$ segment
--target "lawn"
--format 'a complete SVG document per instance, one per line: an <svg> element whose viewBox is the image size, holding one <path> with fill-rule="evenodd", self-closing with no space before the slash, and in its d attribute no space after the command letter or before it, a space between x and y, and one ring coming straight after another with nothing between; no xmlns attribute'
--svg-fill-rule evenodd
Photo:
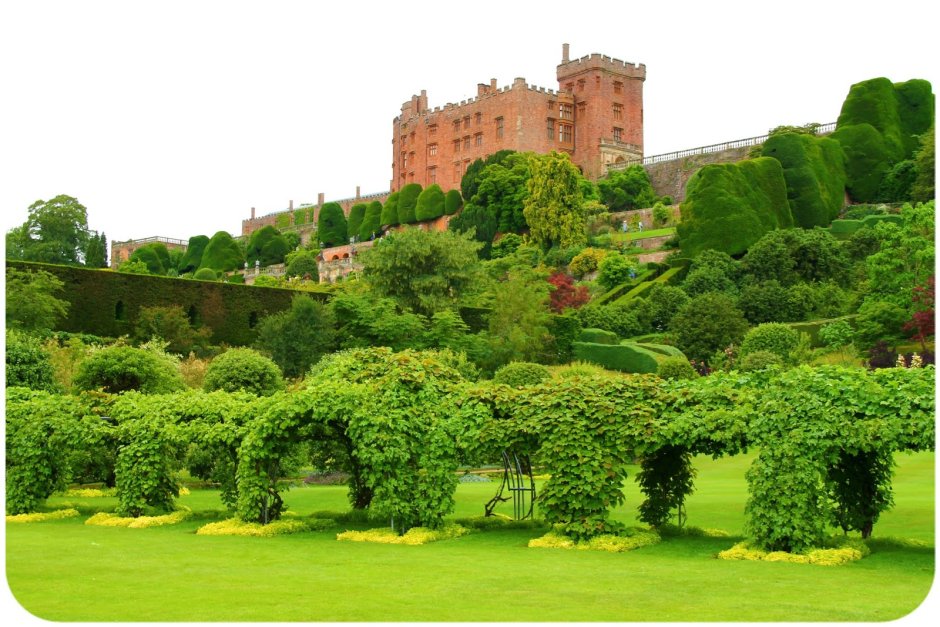
<svg viewBox="0 0 940 627"><path fill-rule="evenodd" d="M195 490L180 501L207 518L167 527L136 529L83 526L83 518L6 526L7 581L17 601L32 614L50 621L508 621L887 621L907 615L924 600L932 584L934 568L934 453L898 454L894 508L876 524L871 555L859 562L837 567L717 560L715 554L735 543L735 538L677 537L626 554L527 548L528 539L543 534L543 529L487 531L419 547L337 542L333 531L270 538L208 537L193 533L221 504L215 491ZM716 460L697 458L697 490L688 503L689 524L741 534L746 490L744 476L752 455ZM346 509L345 487L317 486L292 489L284 499L298 514ZM456 516L479 516L497 484L460 484ZM639 492L630 480L625 504L614 517L632 523ZM113 499L68 499L87 507L113 507ZM900 543L897 539L917 539L930 547ZM66 499L56 496L49 505L62 508Z"/></svg>

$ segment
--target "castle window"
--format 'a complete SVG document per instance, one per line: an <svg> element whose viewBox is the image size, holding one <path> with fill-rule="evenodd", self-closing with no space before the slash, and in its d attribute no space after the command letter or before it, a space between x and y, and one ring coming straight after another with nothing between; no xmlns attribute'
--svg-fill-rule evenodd
<svg viewBox="0 0 940 627"><path fill-rule="evenodd" d="M623 83L619 81L615 81L613 84L613 90L615 94L621 94L623 90Z"/></svg>
<svg viewBox="0 0 940 627"><path fill-rule="evenodd" d="M459 134L460 130L460 124L461 124L460 120L456 120L453 122L454 132Z"/></svg>
<svg viewBox="0 0 940 627"><path fill-rule="evenodd" d="M470 136L466 136L465 138L464 136L464 149L468 151L471 147L471 138Z"/></svg>
<svg viewBox="0 0 940 627"><path fill-rule="evenodd" d="M437 124L433 124L428 127L428 131L429 135L436 135L437 129Z"/></svg>
<svg viewBox="0 0 940 627"><path fill-rule="evenodd" d="M496 125L496 138L503 138L504 122L504 117L498 117L495 119Z"/></svg>
<svg viewBox="0 0 940 627"><path fill-rule="evenodd" d="M579 115L584 115L586 110L586 102L583 101L578 103L578 111Z"/></svg>
<svg viewBox="0 0 940 627"><path fill-rule="evenodd" d="M429 184L435 184L437 181L437 176L436 167L428 167L428 174L427 179Z"/></svg>
<svg viewBox="0 0 940 627"><path fill-rule="evenodd" d="M584 79L580 79L579 81L578 79L578 91L582 91L584 90L586 81Z"/></svg>
<svg viewBox="0 0 940 627"><path fill-rule="evenodd" d="M401 154L402 168L404 169L408 167L407 153L403 151Z"/></svg>
<svg viewBox="0 0 940 627"><path fill-rule="evenodd" d="M428 153L429 157L433 157L437 155L437 149L438 147L436 143L434 144L430 144L428 147Z"/></svg>
<svg viewBox="0 0 940 627"><path fill-rule="evenodd" d="M479 147L483 145L483 135L482 133L478 133L474 136L474 140L475 146Z"/></svg>
<svg viewBox="0 0 940 627"><path fill-rule="evenodd" d="M546 127L547 135L547 139L554 140L555 130L555 120L551 118L548 118Z"/></svg>
<svg viewBox="0 0 940 627"><path fill-rule="evenodd" d="M567 124L559 124L559 139L561 142L570 143L572 140L572 126Z"/></svg>
<svg viewBox="0 0 940 627"><path fill-rule="evenodd" d="M561 103L559 111L561 119L573 119L573 106L568 103Z"/></svg>
<svg viewBox="0 0 940 627"><path fill-rule="evenodd" d="M403 148L406 144L407 137L404 135L402 135L400 139L400 144Z"/></svg>
<svg viewBox="0 0 940 627"><path fill-rule="evenodd" d="M623 129L616 127L614 127L613 132L613 137L615 141L622 141L622 133Z"/></svg>
<svg viewBox="0 0 940 627"><path fill-rule="evenodd" d="M622 104L618 103L613 103L613 118L617 120L622 119L622 108L623 110Z"/></svg>
<svg viewBox="0 0 940 627"><path fill-rule="evenodd" d="M468 129L470 126L470 116L466 116L464 119L464 129Z"/></svg>
<svg viewBox="0 0 940 627"><path fill-rule="evenodd" d="M461 167L462 165L459 161L454 163L454 182L459 183L461 179Z"/></svg>
<svg viewBox="0 0 940 627"><path fill-rule="evenodd" d="M573 92L574 88L574 83L572 82L570 82L566 84L566 91L570 92L569 93Z"/></svg>
<svg viewBox="0 0 940 627"><path fill-rule="evenodd" d="M475 124L479 126L482 122L482 113L477 112L475 115Z"/></svg>
<svg viewBox="0 0 940 627"><path fill-rule="evenodd" d="M460 151L460 146L461 142L460 138L453 141L454 146L453 150L455 153Z"/></svg>

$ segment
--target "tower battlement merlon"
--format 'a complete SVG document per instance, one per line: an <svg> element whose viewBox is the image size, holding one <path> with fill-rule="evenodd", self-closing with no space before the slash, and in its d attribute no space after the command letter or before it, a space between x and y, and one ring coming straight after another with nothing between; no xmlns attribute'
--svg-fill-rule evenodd
<svg viewBox="0 0 940 627"><path fill-rule="evenodd" d="M645 80L646 74L646 64L635 64L598 53L593 53L574 60L568 60L568 46L564 43L562 63L557 66L557 75L560 80L564 77L582 73L592 70L605 70L631 78Z"/></svg>

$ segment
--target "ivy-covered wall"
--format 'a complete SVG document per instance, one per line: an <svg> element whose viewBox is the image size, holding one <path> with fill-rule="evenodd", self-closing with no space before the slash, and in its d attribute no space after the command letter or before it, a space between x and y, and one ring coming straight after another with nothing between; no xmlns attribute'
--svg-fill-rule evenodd
<svg viewBox="0 0 940 627"><path fill-rule="evenodd" d="M57 276L64 284L63 298L70 303L68 317L60 322L59 330L86 333L106 337L115 337L132 333L142 307L179 305L199 324L212 328L212 343L239 346L251 344L256 336L255 327L262 317L290 308L291 298L299 293L293 290L121 273L111 271L14 261L7 260L7 266L20 269L43 270ZM305 292L314 298L327 299L328 293Z"/></svg>

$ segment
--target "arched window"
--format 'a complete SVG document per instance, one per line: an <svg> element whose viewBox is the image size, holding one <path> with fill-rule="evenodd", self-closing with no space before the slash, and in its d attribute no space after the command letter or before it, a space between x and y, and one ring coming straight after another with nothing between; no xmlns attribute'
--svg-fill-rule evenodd
<svg viewBox="0 0 940 627"><path fill-rule="evenodd" d="M115 320L122 321L126 321L126 309L123 301L119 300L115 306Z"/></svg>

